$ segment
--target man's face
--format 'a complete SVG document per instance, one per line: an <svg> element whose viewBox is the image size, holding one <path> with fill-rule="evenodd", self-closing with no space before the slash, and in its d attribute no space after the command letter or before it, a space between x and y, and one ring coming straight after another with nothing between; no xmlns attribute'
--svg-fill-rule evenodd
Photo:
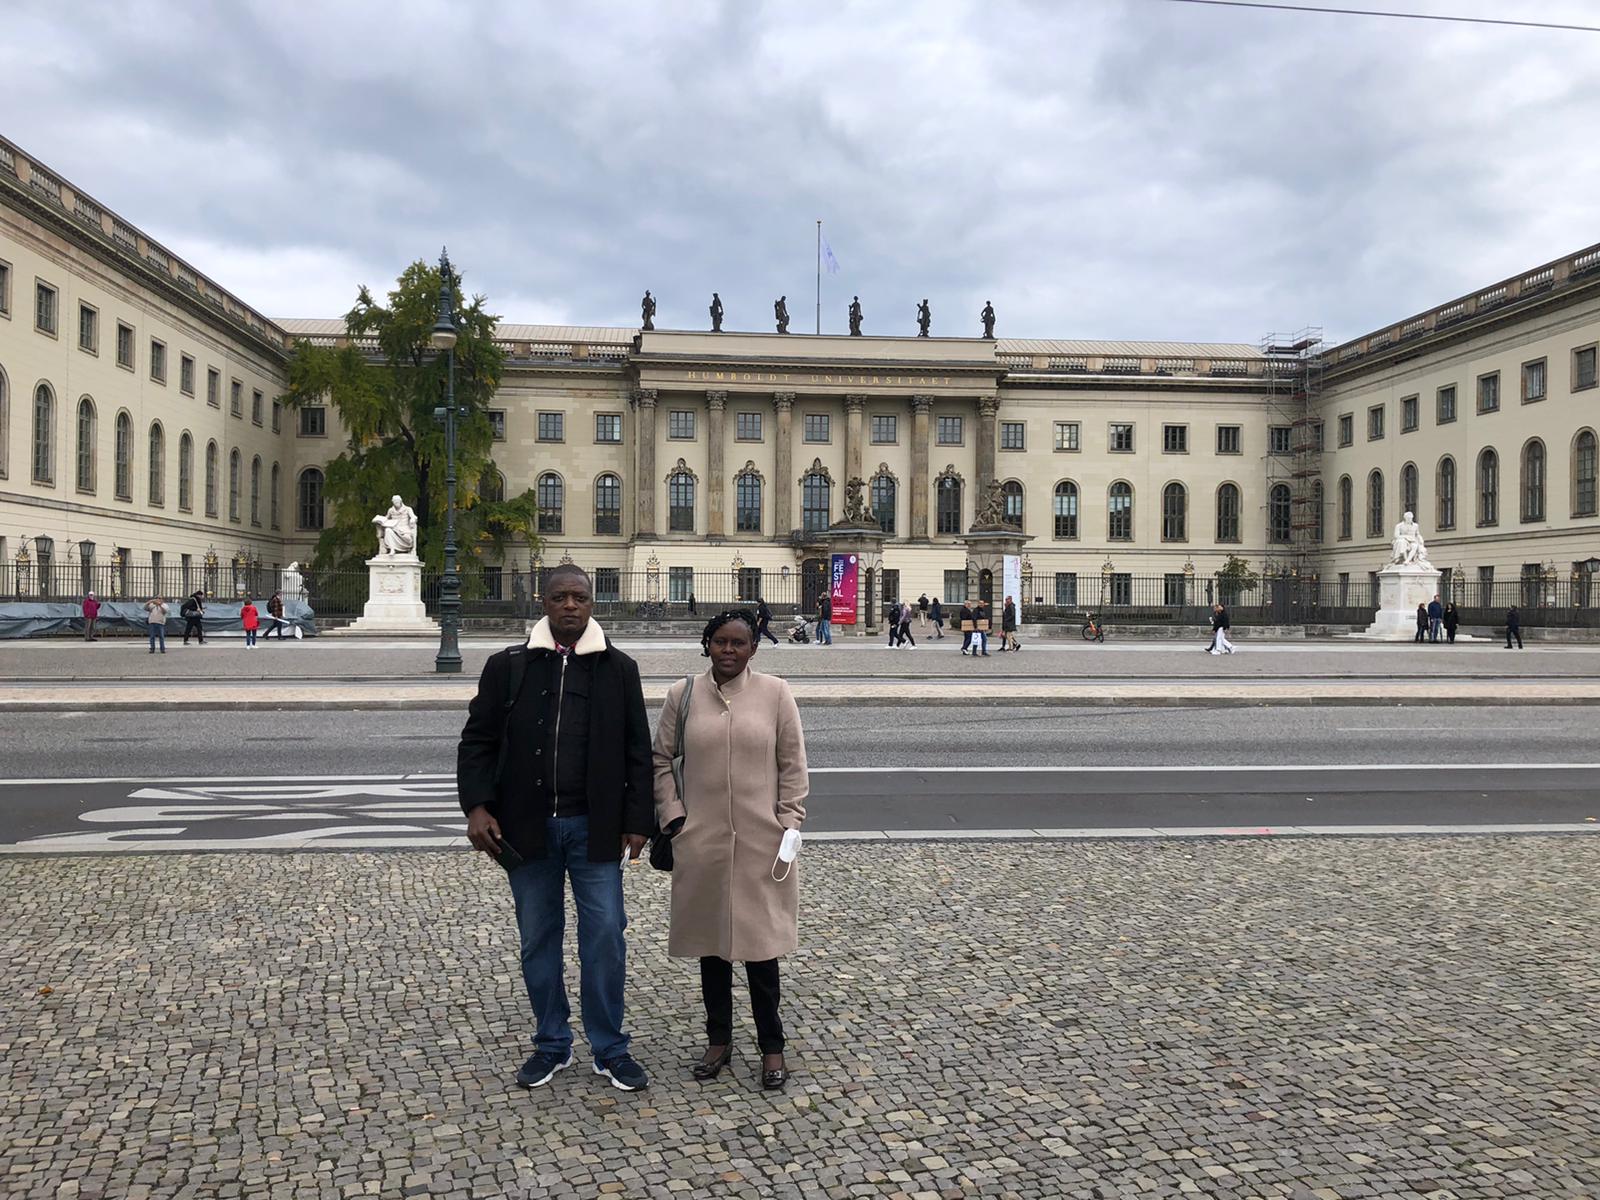
<svg viewBox="0 0 1600 1200"><path fill-rule="evenodd" d="M556 576L551 582L543 598L544 611L556 639L566 645L571 645L581 636L592 616L593 600L591 588L583 576L569 573Z"/></svg>

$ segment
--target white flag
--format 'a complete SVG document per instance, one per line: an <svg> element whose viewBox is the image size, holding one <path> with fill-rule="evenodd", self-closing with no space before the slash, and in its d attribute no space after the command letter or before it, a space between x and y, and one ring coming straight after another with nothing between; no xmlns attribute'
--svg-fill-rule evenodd
<svg viewBox="0 0 1600 1200"><path fill-rule="evenodd" d="M825 237L821 244L823 264L828 274L836 274L840 271L839 263Z"/></svg>

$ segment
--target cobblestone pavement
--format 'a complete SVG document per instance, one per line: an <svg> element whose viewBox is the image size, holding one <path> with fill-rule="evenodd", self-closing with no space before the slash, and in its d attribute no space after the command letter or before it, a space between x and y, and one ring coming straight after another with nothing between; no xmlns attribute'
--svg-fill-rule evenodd
<svg viewBox="0 0 1600 1200"><path fill-rule="evenodd" d="M700 1041L696 971L664 956L666 877L630 869L630 1022L653 1088L626 1096L578 1065L532 1094L509 1085L530 1024L515 965L510 900L495 868L465 853L0 859L0 1195L31 1197L267 1196L1034 1197L1548 1198L1600 1196L1600 939L1600 844L1588 838L1519 837L1348 841L814 846L805 855L802 951L783 964L794 1079L786 1094L761 1093L747 1013L735 1072L705 1086L685 1078Z"/></svg>

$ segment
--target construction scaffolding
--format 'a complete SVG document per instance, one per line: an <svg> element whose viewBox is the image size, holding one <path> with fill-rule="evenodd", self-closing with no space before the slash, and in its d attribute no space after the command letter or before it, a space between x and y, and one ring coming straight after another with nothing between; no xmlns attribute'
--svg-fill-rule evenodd
<svg viewBox="0 0 1600 1200"><path fill-rule="evenodd" d="M1268 556L1263 574L1279 582L1276 590L1298 607L1299 583L1306 583L1314 595L1320 574L1320 560L1326 532L1327 497L1322 477L1321 459L1324 447L1324 427L1319 408L1323 375L1322 328L1309 326L1291 335L1270 334L1261 342L1268 384L1269 431L1266 458Z"/></svg>

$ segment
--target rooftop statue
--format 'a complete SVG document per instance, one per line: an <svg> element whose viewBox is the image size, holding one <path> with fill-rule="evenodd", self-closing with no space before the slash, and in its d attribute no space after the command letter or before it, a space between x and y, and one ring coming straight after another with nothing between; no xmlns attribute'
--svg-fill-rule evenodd
<svg viewBox="0 0 1600 1200"><path fill-rule="evenodd" d="M788 334L789 316L786 304L786 296L781 296L774 304L774 312L777 325L777 333L782 334Z"/></svg>
<svg viewBox="0 0 1600 1200"><path fill-rule="evenodd" d="M862 320L863 316L858 296L854 296L849 309L849 331L851 336L862 336Z"/></svg>
<svg viewBox="0 0 1600 1200"><path fill-rule="evenodd" d="M722 332L722 324L724 313L724 309L718 294L714 291L709 311L711 319L713 332Z"/></svg>
<svg viewBox="0 0 1600 1200"><path fill-rule="evenodd" d="M993 339L995 335L994 330L996 315L991 302L986 300L985 306L981 312L980 317L983 323L985 339Z"/></svg>
<svg viewBox="0 0 1600 1200"><path fill-rule="evenodd" d="M657 310L656 301L647 289L641 301L641 329L645 331L654 331L653 318Z"/></svg>
<svg viewBox="0 0 1600 1200"><path fill-rule="evenodd" d="M928 299L924 298L918 308L918 323L919 331L918 336L925 338L930 336L929 331L931 320L931 312Z"/></svg>

